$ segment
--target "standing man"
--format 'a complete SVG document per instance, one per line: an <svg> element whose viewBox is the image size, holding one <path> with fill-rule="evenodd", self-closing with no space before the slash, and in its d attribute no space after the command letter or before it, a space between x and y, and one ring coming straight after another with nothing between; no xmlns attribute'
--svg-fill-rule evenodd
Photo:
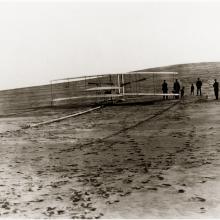
<svg viewBox="0 0 220 220"><path fill-rule="evenodd" d="M191 95L194 95L194 85L192 83L191 88Z"/></svg>
<svg viewBox="0 0 220 220"><path fill-rule="evenodd" d="M216 100L218 100L219 88L219 84L215 78L214 82L215 81L213 85L214 89L214 93L215 93Z"/></svg>
<svg viewBox="0 0 220 220"><path fill-rule="evenodd" d="M201 82L200 78L198 78L196 83L197 91L197 96L198 96L200 92L200 97L202 94L201 90L202 84L202 80Z"/></svg>
<svg viewBox="0 0 220 220"><path fill-rule="evenodd" d="M184 96L184 91L185 87L182 87L181 91L180 89L181 95L181 100Z"/></svg>
<svg viewBox="0 0 220 220"><path fill-rule="evenodd" d="M162 88L163 94L166 94L168 93L168 85L165 79L162 85ZM163 97L163 99L168 99L168 97L169 96L165 95Z"/></svg>
<svg viewBox="0 0 220 220"><path fill-rule="evenodd" d="M179 94L180 90L180 84L176 78L176 82L175 80L173 88L174 92L174 93ZM175 96L177 100L179 97L179 96Z"/></svg>

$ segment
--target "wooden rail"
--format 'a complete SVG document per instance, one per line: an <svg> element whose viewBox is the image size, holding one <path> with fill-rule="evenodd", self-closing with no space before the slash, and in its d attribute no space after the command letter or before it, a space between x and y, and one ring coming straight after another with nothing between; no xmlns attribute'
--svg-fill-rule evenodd
<svg viewBox="0 0 220 220"><path fill-rule="evenodd" d="M81 115L97 110L101 108L101 106L99 106L94 108L93 108L83 111L69 115L54 119L45 121L43 122L32 124L28 125L22 128L25 128L23 129L28 128L37 127L43 125L52 123L61 121L65 119L72 118L70 117L75 117Z"/></svg>

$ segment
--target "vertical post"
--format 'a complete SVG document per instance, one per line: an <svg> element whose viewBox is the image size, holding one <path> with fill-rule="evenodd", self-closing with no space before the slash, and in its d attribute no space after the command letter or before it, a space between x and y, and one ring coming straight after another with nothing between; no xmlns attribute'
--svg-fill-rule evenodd
<svg viewBox="0 0 220 220"><path fill-rule="evenodd" d="M124 74L120 74L122 75L122 85L123 83L122 90L124 96L125 93L124 80Z"/></svg>
<svg viewBox="0 0 220 220"><path fill-rule="evenodd" d="M156 91L155 85L154 72L153 74L153 82L154 92L154 96L156 92L155 89Z"/></svg>
<svg viewBox="0 0 220 220"><path fill-rule="evenodd" d="M87 88L86 77L85 75L85 77L85 92Z"/></svg>
<svg viewBox="0 0 220 220"><path fill-rule="evenodd" d="M50 85L51 99L51 108L53 105L53 97L52 84L52 80L50 81Z"/></svg>
<svg viewBox="0 0 220 220"><path fill-rule="evenodd" d="M98 103L102 101L102 98L98 96L101 94L102 94L100 89L100 91L97 90L96 92L97 98L96 97L97 103ZM98 88L100 84L101 87L101 83L100 79L98 75L96 75L97 80L97 84L96 84ZM105 102L105 97L103 97L103 98Z"/></svg>
<svg viewBox="0 0 220 220"><path fill-rule="evenodd" d="M119 90L118 88L119 95L121 93L121 89L120 80L120 75L118 73L117 77L118 75L118 84Z"/></svg>
<svg viewBox="0 0 220 220"><path fill-rule="evenodd" d="M136 74L134 74L135 78L135 88L137 94L137 78Z"/></svg>

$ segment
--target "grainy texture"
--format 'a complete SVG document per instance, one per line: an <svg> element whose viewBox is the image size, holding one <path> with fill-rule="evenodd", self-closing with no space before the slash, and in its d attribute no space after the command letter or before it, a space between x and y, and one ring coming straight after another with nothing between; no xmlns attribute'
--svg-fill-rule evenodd
<svg viewBox="0 0 220 220"><path fill-rule="evenodd" d="M42 121L69 113L74 110L40 110L16 116L1 119L2 129L0 153L2 157L0 164L1 181L0 186L0 213L2 217L43 218L141 218L186 218L219 217L220 192L219 187L219 167L220 161L219 154L220 139L219 135L220 127L218 114L220 107L218 102L192 99L180 103L152 120L144 120L170 106L174 101L163 102L152 105L114 106L76 118L36 128L11 132L26 122Z"/></svg>
<svg viewBox="0 0 220 220"><path fill-rule="evenodd" d="M39 86L23 88L11 90L0 91L0 113L22 109L40 107L51 106L51 85L42 85L44 86ZM185 64L162 67L143 70L141 71L172 71L177 72L180 74L174 77L180 79L182 83L185 87L185 92L189 91L191 83L196 81L197 77L200 77L203 81L203 89L206 95L213 96L212 87L213 81L216 76L217 78L220 71L220 63L203 63ZM90 94L97 94L94 92L85 92L85 88L90 88L98 86L92 83L100 83L106 86L106 83L112 82L115 85L117 85L117 79L114 75L109 78L109 75L100 79L90 79L85 86L85 81L78 81L68 82L53 84L52 91L53 98L59 98L83 95ZM139 91L146 92L154 92L153 77L144 75L140 76L134 74L125 76L126 92L135 92ZM174 76L162 76L157 75L154 80L155 84L155 92L161 93L161 85L163 80L166 79L168 80L169 92L171 92L173 84L172 81ZM91 103L91 99L78 99L76 100L71 100L63 101L58 103L54 103L55 105L72 104L73 106L85 104L84 105ZM93 103L104 99L93 99L92 102ZM134 82L138 80L138 86L136 86L136 83L128 83L130 82ZM141 81L144 77L146 80Z"/></svg>

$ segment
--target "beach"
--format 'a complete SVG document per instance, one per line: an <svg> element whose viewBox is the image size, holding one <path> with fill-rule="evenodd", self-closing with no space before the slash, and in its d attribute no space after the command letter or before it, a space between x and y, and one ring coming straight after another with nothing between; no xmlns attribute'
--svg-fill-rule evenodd
<svg viewBox="0 0 220 220"><path fill-rule="evenodd" d="M1 141L0 150L1 157L0 164L1 181L0 186L0 217L21 218L143 218L216 218L220 217L219 209L220 199L219 183L220 179L220 155L220 126L218 114L220 110L220 102L193 97L185 100L171 100L139 105L131 105L109 106L87 114L34 128L20 129L26 125L52 119L84 110L88 108L64 109L41 109L0 118L1 123L0 132Z"/></svg>

